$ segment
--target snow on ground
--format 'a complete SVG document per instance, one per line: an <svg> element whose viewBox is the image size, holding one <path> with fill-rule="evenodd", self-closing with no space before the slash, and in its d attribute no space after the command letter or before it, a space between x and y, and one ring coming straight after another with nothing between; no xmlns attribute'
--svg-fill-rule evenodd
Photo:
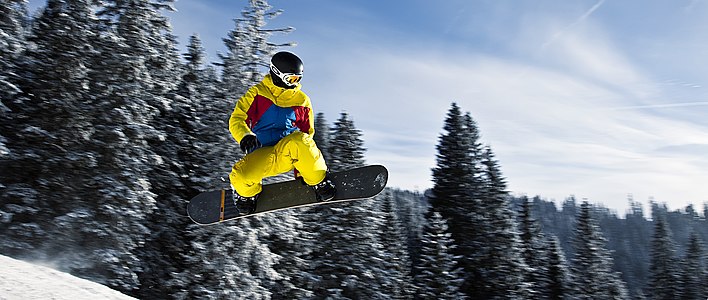
<svg viewBox="0 0 708 300"><path fill-rule="evenodd" d="M31 299L59 299L80 300L84 299L88 300L105 299L135 299L102 285L45 267L35 265L0 255L0 300Z"/></svg>

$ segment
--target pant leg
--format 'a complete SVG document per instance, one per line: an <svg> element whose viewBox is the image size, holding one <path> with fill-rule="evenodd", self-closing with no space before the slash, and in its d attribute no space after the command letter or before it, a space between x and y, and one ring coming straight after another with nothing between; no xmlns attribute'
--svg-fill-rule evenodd
<svg viewBox="0 0 708 300"><path fill-rule="evenodd" d="M276 169L282 173L290 171L295 167L308 185L314 185L323 181L326 175L327 167L321 152L317 147L311 135L298 131L296 131L282 139L279 143L275 145L275 151L276 155L275 160Z"/></svg>
<svg viewBox="0 0 708 300"><path fill-rule="evenodd" d="M262 179L291 171L296 167L307 185L314 185L323 181L326 175L327 167L322 154L309 134L296 131L280 140L275 146L260 148L244 157L233 166L230 176L231 184L239 195L246 197L254 196L262 191Z"/></svg>
<svg viewBox="0 0 708 300"><path fill-rule="evenodd" d="M229 176L231 184L238 194L245 197L252 197L262 191L262 179L271 175L274 162L274 147L262 147L248 154L239 161L235 163Z"/></svg>

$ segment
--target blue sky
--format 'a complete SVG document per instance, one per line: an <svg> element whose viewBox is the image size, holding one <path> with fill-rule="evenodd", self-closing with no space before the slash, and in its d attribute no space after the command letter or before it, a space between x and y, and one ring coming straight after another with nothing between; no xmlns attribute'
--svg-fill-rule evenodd
<svg viewBox="0 0 708 300"><path fill-rule="evenodd" d="M292 25L296 30L288 35L272 37L275 42L296 41L299 46L289 49L302 57L305 63L304 90L310 95L317 111L324 112L332 124L343 110L348 112L362 131L368 152L368 163L384 163L391 171L390 185L420 191L432 186L430 169L435 165L435 149L447 110L453 101L472 114L480 127L483 142L493 147L513 194L539 195L550 200L561 201L569 195L603 204L624 214L628 193L644 203L651 197L675 210L692 202L699 207L708 199L708 80L708 1L585 0L581 1L519 0L376 1L270 0L270 5L285 12L268 24L269 29ZM221 0L178 0L175 5L179 12L168 13L175 33L183 45L192 33L199 33L210 58L215 61L217 52L225 51L222 41L247 1Z"/></svg>

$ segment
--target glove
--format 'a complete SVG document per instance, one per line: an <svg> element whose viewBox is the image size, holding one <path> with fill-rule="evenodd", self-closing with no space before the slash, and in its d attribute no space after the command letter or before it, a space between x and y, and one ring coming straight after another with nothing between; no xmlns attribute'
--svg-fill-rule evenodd
<svg viewBox="0 0 708 300"><path fill-rule="evenodd" d="M249 134L242 138L243 139L239 142L241 150L246 154L247 154L253 151L262 146L255 135Z"/></svg>

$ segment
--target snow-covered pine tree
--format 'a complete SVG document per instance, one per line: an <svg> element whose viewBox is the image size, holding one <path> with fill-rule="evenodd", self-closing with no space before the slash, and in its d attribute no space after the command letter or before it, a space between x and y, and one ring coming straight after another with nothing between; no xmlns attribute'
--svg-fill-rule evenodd
<svg viewBox="0 0 708 300"><path fill-rule="evenodd" d="M619 241L615 246L613 255L616 269L621 271L623 280L625 280L630 291L630 295L634 298L641 297L643 289L647 282L647 278L650 253L650 240L652 229L650 222L645 219L642 203L634 200L632 195L628 195L628 200L629 210L625 215L625 222L622 229L612 231L622 233L622 236L613 238Z"/></svg>
<svg viewBox="0 0 708 300"><path fill-rule="evenodd" d="M375 201L380 202L380 209L383 214L383 221L382 226L379 230L379 234L384 254L383 259L384 269L386 272L383 279L383 291L389 299L411 299L415 294L413 290L411 279L412 277L412 262L407 247L406 239L403 226L398 215L397 205L393 195L390 191L386 191L381 195L377 196Z"/></svg>
<svg viewBox="0 0 708 300"><path fill-rule="evenodd" d="M23 25L28 18L25 1L17 0L0 0L0 216L0 234L4 237L0 243L0 252L9 255L17 256L33 248L29 242L35 230L40 228L35 224L28 221L37 213L37 209L33 207L37 194L30 183L35 175L22 168L22 163L19 163L25 155L30 153L29 146L21 136L28 126L21 124L27 122L20 120L27 117L23 112L26 108L26 104L31 102L26 95L21 95L20 84L20 79L17 74L20 70L20 65L24 65L26 45L25 35L26 31ZM23 233L23 236L10 237L13 233L8 232L8 227L19 226L25 227L14 233ZM19 220L23 225L18 225ZM43 236L38 232L37 236Z"/></svg>
<svg viewBox="0 0 708 300"><path fill-rule="evenodd" d="M547 247L546 251L547 263L546 268L547 272L546 276L547 279L544 291L540 294L544 299L557 300L572 299L573 283L571 277L571 275L563 250L557 237L553 235L547 238Z"/></svg>
<svg viewBox="0 0 708 300"><path fill-rule="evenodd" d="M651 254L650 259L648 289L647 295L652 299L682 299L681 294L683 284L680 283L679 269L674 242L671 237L671 233L666 223L665 215L661 212L666 210L666 208L660 208L657 203L652 203L652 212L654 224L654 232L651 244Z"/></svg>
<svg viewBox="0 0 708 300"><path fill-rule="evenodd" d="M181 168L174 168L179 174L188 192L186 195L179 195L184 199L200 192L214 189L212 181L220 182L219 177L228 171L227 166L220 158L229 153L225 151L217 154L208 152L211 146L224 149L226 145L219 147L217 143L206 146L207 143L215 139L209 136L204 136L202 131L209 127L204 123L209 120L210 116L202 113L202 108L206 106L206 101L212 101L214 87L215 82L211 81L204 65L205 52L198 34L193 34L190 38L187 47L187 53L182 54L185 60L184 70L179 83L173 107L168 113L175 120L171 123L181 134L184 139L176 144L175 159L182 163ZM228 134L226 123L218 123L220 141L230 145L232 140ZM213 165L214 160L219 161L223 168L203 169L203 165ZM228 110L220 110L219 114L224 119L228 114Z"/></svg>
<svg viewBox="0 0 708 300"><path fill-rule="evenodd" d="M452 237L457 247L454 253L461 257L460 263L465 272L466 279L462 289L470 298L521 297L527 292L523 278L526 267L520 255L518 235L516 231L515 217L509 205L504 179L490 149L484 149L479 141L480 135L476 124L469 113L463 115L458 105L454 103L448 112L444 127L445 132L441 137L438 145L437 164L433 171L434 184L431 200L432 207L448 220Z"/></svg>
<svg viewBox="0 0 708 300"><path fill-rule="evenodd" d="M267 22L281 14L283 10L273 10L266 0L249 0L249 4L241 13L242 17L235 19L235 28L228 33L228 37L223 39L228 50L226 54L219 55L223 62L219 64L223 70L222 78L225 92L236 100L251 86L257 83L262 79L263 69L268 69L271 56L273 55L278 47L289 46L294 46L294 43L276 44L269 41L270 36L275 33L288 33L295 29L291 27L273 29L265 28Z"/></svg>
<svg viewBox="0 0 708 300"><path fill-rule="evenodd" d="M263 279L276 280L281 279L279 274L273 268L279 258L270 251L267 246L260 241L250 225L248 218L240 221L220 224L208 227L193 225L187 234L190 238L191 252L185 253L187 267L178 278L189 279L188 283L183 285L178 289L172 291L172 297L180 299L272 299L272 291L262 284Z"/></svg>
<svg viewBox="0 0 708 300"><path fill-rule="evenodd" d="M320 112L316 114L314 123L315 129L315 134L313 138L316 144L320 150L326 162L329 164L330 160L329 150L330 146L330 134L329 125L325 117L324 113Z"/></svg>
<svg viewBox="0 0 708 300"><path fill-rule="evenodd" d="M361 138L362 132L354 126L354 123L346 112L342 112L332 128L330 134L330 139L328 151L330 156L330 161L328 161L328 169L333 172L351 169L357 167L364 165L364 152L366 151L363 140Z"/></svg>
<svg viewBox="0 0 708 300"><path fill-rule="evenodd" d="M550 262L548 260L549 253L551 245L546 244L547 240L541 232L538 222L532 214L534 201L525 196L520 198L521 204L521 211L519 217L519 225L521 244L521 253L524 261L529 268L525 280L529 283L531 288L529 296L533 298L544 299L551 294L549 290L550 280L548 270Z"/></svg>
<svg viewBox="0 0 708 300"><path fill-rule="evenodd" d="M706 283L704 280L708 279L706 272L706 256L700 241L696 232L692 232L690 235L689 240L681 267L681 281L682 285L681 292L681 299L690 300L701 300L708 299L708 295L706 292Z"/></svg>
<svg viewBox="0 0 708 300"><path fill-rule="evenodd" d="M193 156L188 158L185 163L189 176L185 181L187 185L196 191L202 191L229 188L228 174L234 161L243 156L228 130L228 117L234 105L234 99L224 99L224 94L217 88L220 84L214 67L204 67L204 53L198 38L195 34L190 40L185 58L186 62L185 69L177 94L191 100L195 114L194 125L199 126L189 131L190 135L194 134ZM251 233L246 224L237 223L221 225L217 228L201 228L195 225L188 226L182 238L190 241L175 260L181 262L179 272L170 276L164 287L174 298L215 296L223 279L226 287L234 283L228 279L232 274L224 274L229 270L235 270L238 275L242 267L231 261L229 256L243 246L263 247L258 240L252 241L259 246L249 245L243 241L244 230ZM214 274L203 273L204 264L209 264L210 257L223 257L219 265L209 270ZM257 279L244 279L245 285L253 285L255 290L262 288ZM184 210L184 202L178 209ZM216 245L213 247L209 246L205 249L204 245ZM190 292L185 287L192 287ZM236 240L230 241L235 236Z"/></svg>
<svg viewBox="0 0 708 300"><path fill-rule="evenodd" d="M427 223L426 215L429 209L429 205L426 200L428 199L419 193L401 190L394 188L388 188L387 191L391 193L395 201L398 215L402 227L405 244L412 266L417 265L418 258L420 254L422 234ZM416 268L411 269L411 276L415 276Z"/></svg>
<svg viewBox="0 0 708 300"><path fill-rule="evenodd" d="M573 294L579 299L627 299L627 293L625 285L621 280L616 272L612 268L613 261L610 253L606 246L606 241L591 215L591 206L586 200L581 204L579 213L576 219L576 226L574 230L573 243L575 250L571 268L575 285Z"/></svg>
<svg viewBox="0 0 708 300"><path fill-rule="evenodd" d="M262 78L261 69L269 67L270 59L277 47L290 46L294 46L294 43L278 44L272 43L268 38L274 33L289 33L295 29L290 27L275 29L270 29L264 28L268 20L275 18L283 12L282 10L273 10L271 5L265 0L249 0L250 5L242 12L242 23L244 32L249 38L249 42L243 54L252 59L247 59L241 74L244 77L252 84L259 82Z"/></svg>
<svg viewBox="0 0 708 300"><path fill-rule="evenodd" d="M7 237L9 241L18 241L27 248L17 255L37 258L47 255L60 260L57 264L65 268L61 263L62 254L74 252L62 246L74 245L75 239L47 238L58 232L64 233L67 229L58 224L54 218L64 218L78 210L82 210L86 201L88 168L95 166L95 153L87 146L93 126L89 117L93 108L87 104L90 93L87 88L89 59L93 56L92 47L95 42L95 31L96 19L87 1L48 1L46 6L36 18L27 39L32 46L25 51L22 63L15 71L18 85L24 92L13 99L8 106L15 131L7 137L11 158L3 168L3 175L12 176L9 181L3 180L7 188L3 193L3 202L11 205L12 209L6 220L10 222Z"/></svg>
<svg viewBox="0 0 708 300"><path fill-rule="evenodd" d="M194 171L190 178L194 188L201 191L229 188L228 175L234 163L240 159L243 155L230 133L228 127L229 117L235 106L236 100L240 95L226 93L228 82L219 80L216 69L210 66L202 67L203 53L197 50L201 47L197 36L186 57L188 62L187 71L183 78L187 81L194 76L194 85L188 89L195 89L189 93L199 97L200 101L196 107L197 118L201 126L196 133L198 138L195 147L199 154L192 157ZM245 86L237 89L245 91ZM238 83L233 82L229 83L233 86Z"/></svg>
<svg viewBox="0 0 708 300"><path fill-rule="evenodd" d="M152 216L156 221L151 223L157 227L151 228L151 232L161 231L160 227L172 227L177 224L179 228L185 227L183 200L193 195L195 190L189 184L191 164L190 160L195 156L195 131L199 126L195 111L195 98L185 97L176 93L183 72L176 46L176 39L171 31L171 25L162 12L176 10L172 7L174 0L142 0L130 2L111 0L105 11L116 11L123 18L132 14L133 9L138 10L133 17L138 21L128 21L131 26L137 26L141 34L147 37L143 49L136 49L142 56L149 75L148 87L142 92L150 95L150 105L158 109L158 115L147 124L155 129L154 135L145 135L149 149L153 152L156 158L152 165L152 173L149 177L152 192L156 195L158 206L158 215ZM162 255L157 247L151 250L158 256ZM166 216L169 220L165 223Z"/></svg>
<svg viewBox="0 0 708 300"><path fill-rule="evenodd" d="M324 242L316 231L321 222L323 214L328 210L322 207L314 207L295 210L286 214L279 213L282 217L294 219L294 226L279 222L281 230L277 230L270 240L271 247L277 253L283 255L283 260L275 267L282 273L284 280L280 284L282 291L277 294L289 299L314 297L314 290L317 285L318 277L315 273L316 257L315 253L320 244ZM323 113L317 113L315 121L315 131L314 140L328 163L327 152L329 136L329 128ZM289 246L284 248L276 245L284 242ZM296 231L288 233L288 229Z"/></svg>
<svg viewBox="0 0 708 300"><path fill-rule="evenodd" d="M0 0L0 41L0 79L0 117L3 121L0 127L0 159L9 154L8 150L6 149L4 136L6 131L13 131L10 129L4 129L11 123L7 114L11 111L7 106L17 94L21 92L18 86L18 79L16 73L18 70L18 62L24 58L23 53L26 47L25 40L25 31L24 24L28 17L25 1L19 0Z"/></svg>
<svg viewBox="0 0 708 300"><path fill-rule="evenodd" d="M364 200L332 205L323 205L315 207L309 212L319 218L319 222L308 222L315 232L315 238L320 242L314 245L313 260L314 268L313 272L319 279L314 288L315 298L340 297L356 299L386 298L385 283L385 272L384 255L378 231L383 221L383 214L377 205L377 201ZM365 165L364 154L365 150L360 132L346 113L342 114L331 130L330 159L327 166L333 171L344 170Z"/></svg>
<svg viewBox="0 0 708 300"><path fill-rule="evenodd" d="M481 167L480 178L483 183L483 187L481 191L482 203L481 210L485 217L485 221L480 228L482 238L479 248L467 255L472 257L475 267L473 274L475 279L470 282L471 290L466 290L472 298L487 299L521 299L527 297L529 292L525 277L528 269L522 258L521 245L516 227L515 215L510 206L506 183L499 166L490 147L485 147L482 153L480 163Z"/></svg>
<svg viewBox="0 0 708 300"><path fill-rule="evenodd" d="M184 55L186 61L185 70L177 94L188 99L185 109L194 110L194 120L186 122L181 126L189 129L188 133L193 140L192 151L183 150L182 158L185 162L185 166L188 173L188 186L197 191L205 191L229 187L227 176L234 162L243 156L228 129L228 119L235 104L234 95L226 99L220 90L221 84L214 68L205 65L204 59L205 55L199 37L195 34L190 39L188 50Z"/></svg>
<svg viewBox="0 0 708 300"><path fill-rule="evenodd" d="M373 204L368 201L364 204L334 205L328 206L319 213L321 220L316 226L316 238L319 242L315 247L312 260L315 266L313 273L320 279L314 285L315 298L325 298L336 295L340 295L349 299L365 299L386 298L383 284L385 273L385 267L382 256L382 247L376 229L381 227L381 212L371 209Z"/></svg>
<svg viewBox="0 0 708 300"><path fill-rule="evenodd" d="M160 158L149 148L148 140L161 135L152 125L152 121L159 113L156 105L162 104L160 95L153 93L155 82L147 65L148 56L155 48L151 47L153 36L149 30L156 7L146 1L116 2L105 1L106 6L102 6L98 11L102 18L100 41L95 47L97 54L90 65L91 119L93 126L90 145L97 154L97 168L90 169L93 173L88 184L93 193L85 195L87 206L68 221L77 223L76 227L82 228L82 237L93 242L84 246L86 255L76 261L76 267L83 275L96 281L128 293L134 292L139 286L137 275L143 264L137 256L137 248L143 244L148 231L147 218L155 208L155 195L152 191L150 174L156 164L160 164Z"/></svg>
<svg viewBox="0 0 708 300"><path fill-rule="evenodd" d="M459 256L453 255L453 250L455 246L448 229L447 221L437 212L433 212L429 217L423 233L421 251L419 261L416 267L417 270L414 279L414 285L416 288L416 299L464 299L465 297L461 290L461 286L464 280L464 274L461 269L457 267Z"/></svg>
<svg viewBox="0 0 708 300"><path fill-rule="evenodd" d="M176 91L165 96L170 99L169 106L163 108L156 126L164 136L160 139L151 141L151 148L161 157L162 163L157 165L152 173L153 191L157 196L157 208L148 225L150 229L150 236L139 252L140 258L144 263L142 271L139 275L141 286L140 291L135 294L140 298L158 298L169 293L186 282L173 277L184 269L183 253L191 246L186 240L186 228L191 223L185 216L185 200L206 189L203 183L204 174L199 172L199 168L213 158L206 157L200 148L201 131L204 126L198 115L198 110L207 96L202 93L203 87L210 84L204 77L204 50L197 35L191 37L185 56L186 62Z"/></svg>
<svg viewBox="0 0 708 300"><path fill-rule="evenodd" d="M307 299L313 297L312 285L316 278L311 272L311 264L310 260L313 244L316 239L310 228L293 213L288 211L275 212L271 217L265 218L261 221L268 229L260 232L266 236L262 239L273 253L280 258L273 267L278 273L280 277L264 282L264 286L272 292L273 299Z"/></svg>
<svg viewBox="0 0 708 300"><path fill-rule="evenodd" d="M466 112L462 117L462 134L463 140L466 144L468 149L468 153L470 161L467 162L469 170L473 173L468 174L470 182L469 184L471 188L470 193L476 198L480 198L485 196L485 185L490 186L491 178L485 178L485 172L490 170L489 168L485 169L484 160L485 148L480 141L481 135L477 124L470 112ZM501 183L505 186L505 183Z"/></svg>
<svg viewBox="0 0 708 300"><path fill-rule="evenodd" d="M237 99L246 92L249 87L253 84L248 77L242 74L242 70L246 64L247 57L244 53L248 39L244 31L241 19L235 19L235 28L227 33L227 38L222 39L225 44L227 49L227 53L218 55L222 62L215 64L221 67L222 71L221 77L222 81L221 89L225 97L232 102L230 107L231 111L235 105Z"/></svg>
<svg viewBox="0 0 708 300"><path fill-rule="evenodd" d="M459 106L453 102L447 114L437 148L436 165L432 171L434 184L429 201L433 210L439 212L443 218L447 220L452 238L455 242L454 254L460 256L460 263L466 278L462 288L465 293L473 291L471 285L475 282L480 282L481 278L476 278L474 274L477 267L477 251L485 244L484 237L485 216L481 210L482 204L480 194L482 186L479 176L478 167L481 148L479 141L479 133L476 126L463 116Z"/></svg>
<svg viewBox="0 0 708 300"><path fill-rule="evenodd" d="M560 227L554 224L546 222L545 225L551 225L543 228L554 228L553 232L559 239L561 243L561 247L564 251L567 257L572 261L572 259L575 255L575 248L573 244L574 231L577 223L577 217L579 214L579 205L576 197L572 195L564 199L561 205L561 216L553 223L560 223Z"/></svg>
<svg viewBox="0 0 708 300"><path fill-rule="evenodd" d="M464 121L459 106L453 102L444 122L444 133L440 136L437 148L437 160L436 167L432 170L434 184L430 201L434 209L439 212L450 224L452 236L459 244L464 235L463 231L467 231L461 220L468 219L462 216L467 214L471 207L479 205L478 201L473 198L471 189L480 187L474 176L476 168L471 146L478 143L474 138L474 128L466 132Z"/></svg>

